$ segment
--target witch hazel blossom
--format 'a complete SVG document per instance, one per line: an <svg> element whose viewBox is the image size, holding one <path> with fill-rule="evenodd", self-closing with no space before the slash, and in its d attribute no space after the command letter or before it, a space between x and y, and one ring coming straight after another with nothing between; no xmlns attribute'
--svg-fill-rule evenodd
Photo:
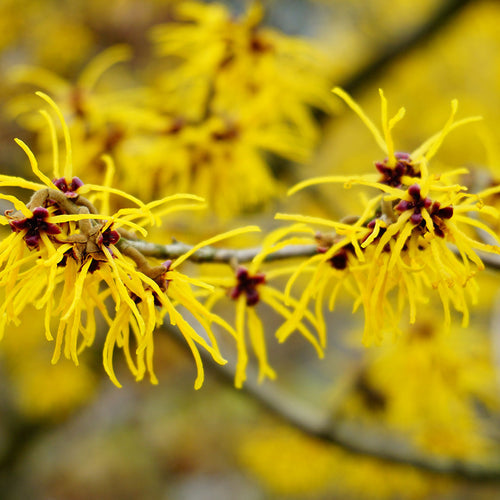
<svg viewBox="0 0 500 500"><path fill-rule="evenodd" d="M430 168L430 163L447 134L457 127L479 119L475 117L454 121L458 102L452 101L452 112L444 127L411 153L395 151L391 130L404 115L404 107L392 118L388 118L387 101L381 90L382 133L353 99L340 88L332 91L344 100L366 125L386 155L384 160L374 162L377 173L354 176L330 176L308 179L290 189L289 195L310 186L325 183L340 183L349 188L354 185L367 186L376 190L377 194L367 201L361 216L351 218L350 231L344 223L300 215L277 214L277 219L297 221L318 225L335 230L334 237L319 237L318 255L311 257L304 267L313 266L315 270L303 290L300 301L304 304L321 299L330 291L330 308L332 309L340 289L344 288L354 299L354 311L361 307L365 318L364 343L381 342L386 331L398 331L402 314L408 309L410 323L415 323L419 306L428 302L432 294L437 293L442 303L445 325L450 326L452 309L462 313L462 325L467 326L469 317L469 306L477 300L477 288L474 275L485 266L477 252L500 253L498 236L480 219L481 213L497 219L500 215L496 209L483 203L483 192L469 194L467 187L457 182L467 169L433 173ZM475 229L481 229L490 235L494 244L486 244L474 235ZM301 272L300 266L291 278L290 283L294 283Z"/></svg>
<svg viewBox="0 0 500 500"><path fill-rule="evenodd" d="M14 232L23 234L23 239L28 247L38 247L41 241L41 233L44 233L48 235L55 235L61 233L61 229L55 224L48 222L49 212L46 208L40 207L36 207L33 211L32 217L20 218L15 218L12 214L13 211L9 210L5 212L5 216L9 219L9 224Z"/></svg>
<svg viewBox="0 0 500 500"><path fill-rule="evenodd" d="M294 332L298 333L313 347L320 358L324 357L325 337L325 325L323 319L310 310L305 310L300 318L294 319L294 309L300 306L297 300L281 291L277 282L281 278L292 273L295 267L289 266L265 269L265 260L278 249L297 242L303 243L304 238L284 239L289 230L281 228L271 232L263 239L262 246L250 263L245 266L237 265L228 276L207 276L202 279L214 287L206 292L205 306L211 310L222 301L231 301L234 307L233 334L236 344L236 360L234 384L238 388L242 387L246 379L246 370L252 356L255 357L258 367L258 381L261 382L265 379L275 379L277 375L268 357L269 334L266 330L266 322L259 317L262 308L271 310L284 320L288 326L286 330L278 328L274 336L281 344ZM299 224L292 229L299 233L310 234L310 230ZM226 310L231 308L229 304Z"/></svg>
<svg viewBox="0 0 500 500"><path fill-rule="evenodd" d="M113 384L120 386L113 364L116 348L122 349L127 366L138 381L148 374L151 382L158 383L153 369L154 333L166 317L180 330L193 354L197 366L196 389L202 386L204 375L199 349L207 350L216 363L225 364L212 330L213 323L232 333L229 325L199 302L193 287L211 287L201 281L192 279L180 272L177 267L190 256L192 250L172 261L154 264L126 241L137 234L148 235L144 226L161 223L161 216L182 210L199 209L203 202L200 197L188 194L178 194L145 204L133 196L111 186L112 176L106 175L108 183L103 185L85 184L80 178L73 175L71 142L66 122L54 101L44 93L37 92L58 117L63 133L66 151L64 168L60 168L57 139L53 137L54 166L52 180L40 170L35 156L24 142L16 141L26 153L38 183L6 175L0 176L2 186L24 188L34 192L28 203L10 195L0 194L0 198L12 203L14 208L6 211L0 222L11 227L12 233L0 242L0 292L3 298L0 308L0 334L11 323L19 324L29 305L44 311L45 336L54 343L53 364L63 355L78 365L81 353L95 342L97 331L97 317L101 316L108 328L103 347L103 365ZM259 229L255 226L248 226L221 234L195 246L195 250L223 239ZM109 214L110 195L119 196L134 205ZM185 320L179 310L180 306L190 312L205 329L206 336L202 335ZM51 129L56 129L52 119L45 111ZM97 202L97 207L85 196L88 192ZM105 162L114 171L108 157Z"/></svg>
<svg viewBox="0 0 500 500"><path fill-rule="evenodd" d="M386 332L398 332L403 314L414 324L422 307L436 294L442 304L445 327L451 324L453 310L462 314L462 325L468 325L470 305L477 300L478 287L474 275L485 267L478 252L500 253L497 236L480 217L484 215L499 218L498 210L484 203L483 198L500 191L499 187L472 194L460 182L466 168L434 173L429 164L448 132L477 118L454 121L458 103L452 102L452 113L442 129L411 153L395 151L391 130L404 115L404 108L389 119L386 98L381 91L382 133L343 90L333 90L362 118L385 154L383 159L375 162L375 172L356 176L328 176L306 180L289 190L289 194L319 183L342 183L346 189L359 185L377 192L365 201L360 214L338 221L298 214L277 214L275 218L297 222L293 225L269 233L246 267L236 260L237 251L229 252L233 273L197 278L180 272L180 266L191 259L214 254L210 245L260 229L251 225L222 233L174 254L150 253L146 242L137 241L137 235L147 236L147 226L162 224L162 217L183 210L195 210L204 206L202 197L179 193L148 203L112 186L114 165L110 157L103 157L107 169L104 184L87 184L74 175L69 130L57 105L46 94L38 93L59 117L66 151L64 166L60 165L57 138L53 135L54 169L50 178L39 169L36 157L24 142L16 140L26 153L37 182L0 174L1 186L21 188L34 192L27 203L11 195L0 194L1 198L14 205L0 220L13 231L0 244L0 333L11 323L19 323L30 305L44 312L45 337L54 343L53 363L63 355L78 364L82 352L95 342L98 316L107 326L103 349L103 365L113 384L120 386L114 367L115 351L120 348L130 371L138 381L148 374L152 383L158 382L153 367L155 332L166 319L180 331L192 353L197 371L195 389L203 385L204 371L200 349L209 353L216 363L225 364L216 336L228 334L236 349L235 385L242 388L250 358L254 356L259 368L259 380L276 376L269 360L265 324L258 315L264 305L284 320L274 334L279 343L297 331L322 357L327 341L323 304L334 310L339 293L352 298L353 311L363 310L365 322L363 343L381 342ZM305 254L289 254L303 259L294 265L268 268L266 263L288 247L307 246ZM231 300L235 310L230 320L214 312L214 306L221 300ZM125 207L113 212L109 197L118 196ZM478 229L490 235L493 245L481 241L475 233ZM284 277L289 277L283 292L275 282ZM183 308L197 323L196 327L184 317ZM56 127L45 111L52 131Z"/></svg>

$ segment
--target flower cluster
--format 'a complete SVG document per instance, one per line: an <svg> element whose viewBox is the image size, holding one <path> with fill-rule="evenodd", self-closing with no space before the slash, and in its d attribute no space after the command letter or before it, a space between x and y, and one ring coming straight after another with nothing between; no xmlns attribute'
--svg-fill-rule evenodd
<svg viewBox="0 0 500 500"><path fill-rule="evenodd" d="M479 402L486 409L493 411L498 408L498 392L495 381L494 364L489 347L489 339L482 331L473 327L450 335L433 320L434 308L429 307L414 325L408 326L397 342L369 350L365 363L353 379L349 392L336 410L336 417L352 421L363 421L366 425L387 427L407 435L418 447L434 454L459 458L472 457L485 459L492 450L488 435L488 425L483 416L476 412L476 406ZM398 384L393 383L397 376Z"/></svg>
<svg viewBox="0 0 500 500"><path fill-rule="evenodd" d="M231 276L207 276L202 279L215 287L207 295L206 307L212 310L218 302L227 297L235 302L235 336L237 352L237 360L235 374L235 386L240 388L245 380L248 360L247 335L250 339L250 344L258 362L259 370L259 381L269 378L274 379L276 374L269 364L267 352L267 343L263 323L256 310L263 303L288 322L289 328L285 331L276 331L276 338L281 343L285 341L293 331L298 331L314 348L321 359L325 345L325 327L322 318L318 318L308 309L304 310L302 317L297 320L293 319L293 310L300 304L293 297L285 295L273 282L284 276L290 275L293 271L292 266L277 267L262 273L262 268L267 257L284 245L279 240L288 232L287 228L273 231L263 240L262 247L248 267L239 265ZM300 225L293 229L310 235L310 231ZM295 239L295 243L301 243L306 239L302 236Z"/></svg>
<svg viewBox="0 0 500 500"><path fill-rule="evenodd" d="M290 194L312 185L324 183L342 183L347 190L354 185L366 186L376 190L377 194L366 201L362 214L344 222L298 215L277 214L278 219L305 222L330 228L335 234L317 234L319 253L300 265L287 283L289 291L297 278L305 269L313 267L314 271L302 294L300 308L295 311L295 318L300 316L311 299L321 303L330 286L330 310L334 307L337 294L343 288L354 297L354 310L361 306L364 310L365 324L364 343L381 342L385 331L399 332L399 319L408 305L410 324L416 321L418 308L429 301L431 293L437 292L443 305L445 324L450 325L452 308L462 313L464 327L469 323L469 302L475 302L477 295L476 272L485 268L477 251L500 253L497 235L477 216L484 215L499 217L497 210L483 202L482 196L492 190L469 195L466 188L457 181L467 170L458 169L438 174L432 173L428 165L447 134L455 128L476 118L455 121L457 102L452 102L452 113L442 130L433 136L412 153L395 152L391 132L394 126L404 115L403 108L390 120L387 113L387 101L381 91L383 135L350 96L340 89L333 90L357 113L370 130L386 155L384 160L375 164L378 173L359 176L332 176L309 179L291 188ZM473 235L475 229L485 231L496 244L486 244Z"/></svg>
<svg viewBox="0 0 500 500"><path fill-rule="evenodd" d="M366 175L333 175L304 180L290 190L289 195L311 186L330 183L363 190L359 211L340 220L304 215L277 214L276 219L297 222L264 237L261 247L238 261L238 250L227 251L223 270L201 277L180 272L180 266L203 255L199 251L226 238L260 230L255 226L242 227L205 240L180 252L138 239L147 235L146 228L163 225L163 217L184 210L197 210L209 204L216 223L263 208L283 190L281 171L269 156L300 162L310 158L320 133L314 110L329 113L336 99L327 91L329 62L310 42L287 36L263 25L263 3L255 1L237 18L224 5L188 0L171 4L166 22L150 30L156 57L150 71L138 68L133 78L128 64L114 68L132 57L132 49L125 45L110 46L85 65L76 79L66 79L39 67L24 66L8 71L10 80L37 85L53 95L61 108L46 94L16 96L7 107L23 126L37 134L37 157L24 142L16 140L28 157L36 181L0 174L0 186L12 193L21 188L34 193L27 204L11 194L0 194L1 199L12 204L0 221L11 233L0 242L0 330L21 320L31 305L43 312L46 337L55 343L53 362L63 355L78 364L81 351L92 344L105 323L104 367L115 384L119 385L113 366L114 348L122 349L129 368L138 380L148 374L155 383L153 368L154 333L167 317L182 333L193 354L198 370L196 388L204 381L200 347L220 363L225 363L217 342L225 335L236 345L236 387L243 386L250 357L256 357L260 379L276 377L270 362L264 308L281 320L274 337L281 343L296 331L322 356L327 340L324 304L333 310L342 294L352 298L353 310L364 310L364 344L379 343L387 332L399 332L403 315L414 325L421 309L435 297L442 303L445 326L450 326L454 312L462 313L462 325L468 325L470 305L477 301L476 273L483 269L482 252L500 254L497 232L490 228L500 219L498 209L485 203L500 191L496 185L472 194L466 188L465 170L430 166L446 135L477 117L456 120L457 102L443 128L410 153L395 150L392 131L405 114L403 107L391 118L385 96L381 90L381 131L347 93L336 87L334 91L363 121L384 153ZM277 255L302 258L293 265L267 265ZM34 117L31 112L41 96L50 107ZM52 160L52 176L44 174L37 163ZM184 223L188 233L198 219ZM111 154L121 168L116 172ZM119 71L127 78L115 78Z"/></svg>
<svg viewBox="0 0 500 500"><path fill-rule="evenodd" d="M151 34L159 55L181 61L166 74L162 83L166 89L180 89L188 93L191 100L190 112L195 120L209 112L225 115L247 116L258 122L260 127L280 125L294 133L295 138L304 145L319 134L310 111L310 106L327 111L332 108L332 102L328 94L322 91L328 84L328 57L307 40L288 36L263 25L264 8L260 1L251 2L247 10L237 19L224 5L217 3L208 4L196 1L185 1L174 10L176 22L156 26Z"/></svg>
<svg viewBox="0 0 500 500"><path fill-rule="evenodd" d="M309 41L290 37L262 25L263 7L256 2L237 20L225 6L215 3L184 1L172 6L168 22L154 27L151 36L157 55L152 72L131 74L129 65L114 66L131 58L133 50L124 44L108 47L88 63L73 82L43 68L24 66L11 70L8 77L15 82L32 84L53 96L67 115L73 143L77 171L86 171L86 181L98 183L102 173L101 154L111 154L121 167L117 177L122 189L146 201L177 192L191 192L207 200L213 212L226 219L236 214L259 210L285 191L269 160L271 156L303 163L309 159L319 138L319 128L311 108L332 111L332 98L324 89L329 87L327 58ZM37 133L41 158L50 155L50 131L31 115L34 107L32 98L22 94L9 103L8 109L23 125ZM139 161L143 174L138 180L135 172Z"/></svg>
<svg viewBox="0 0 500 500"><path fill-rule="evenodd" d="M194 194L175 194L147 204L127 192L112 187L114 166L110 156L103 157L107 170L103 185L89 184L74 176L70 132L59 108L48 95L38 92L57 116L65 146L64 167L59 164L59 148L54 121L46 110L41 111L51 130L53 159L52 180L39 169L36 157L24 142L16 140L28 157L38 182L1 174L0 186L29 189L34 192L28 204L11 195L0 195L15 206L0 219L12 232L0 244L0 285L5 297L0 308L0 330L10 323L19 323L29 304L43 311L46 337L55 341L54 362L63 354L77 364L80 351L94 343L99 315L109 328L104 343L104 367L114 384L119 385L113 366L113 354L116 347L123 349L128 366L138 380L147 373L156 382L153 370L154 333L168 315L171 324L179 328L193 354L199 372L194 386L201 387L204 375L199 348L206 349L217 363L225 363L215 334L222 329L236 344L235 386L242 387L246 377L249 343L257 360L260 380L277 376L269 363L264 323L257 313L263 303L285 320L275 333L281 343L297 330L323 357L327 336L322 307L326 298L332 310L342 289L354 299L354 310L363 307L365 319L364 344L381 341L386 331L398 332L401 315L408 309L410 324L416 322L418 309L436 292L443 305L445 325L450 326L452 309L462 313L464 326L469 321L469 304L477 299L476 271L485 268L477 252L500 253L499 245L486 243L476 237L474 231L482 231L496 242L497 236L479 216L498 217L497 210L485 204L481 197L500 191L497 187L471 195L459 181L464 169L451 170L438 175L431 172L429 164L447 133L472 119L455 121L456 102L452 102L452 113L444 128L411 153L395 152L391 132L405 110L388 120L386 99L381 91L383 135L346 92L334 89L370 128L387 157L375 163L376 173L358 176L331 176L307 180L290 189L290 193L318 183L342 183L347 190L355 184L378 192L366 201L361 213L340 222L317 217L278 214L276 218L298 222L270 233L243 267L234 255L223 262L234 264L231 276L225 272L196 279L180 272L178 266L198 255L200 250L221 240L260 230L255 226L243 227L212 237L154 264L147 259L137 235L146 236L146 225L160 225L161 217L181 210L201 209L203 200ZM300 264L265 268L265 262L290 247L299 248ZM212 311L223 298L235 303L234 321ZM111 210L111 196L133 206ZM183 307L201 328L196 327L178 311ZM315 233L310 224L326 227L334 232ZM279 288L281 278L289 278L284 291ZM57 330L53 332L54 318L59 318ZM314 252L306 245L315 241ZM300 282L302 291L294 296Z"/></svg>
<svg viewBox="0 0 500 500"><path fill-rule="evenodd" d="M63 177L55 154L53 181L40 171L35 156L21 140L17 141L28 155L33 172L41 182L37 183L6 175L0 176L2 187L18 187L35 191L27 204L12 195L0 194L1 198L13 203L15 209L7 210L1 220L4 225L9 225L12 231L0 244L0 285L3 297L0 313L2 335L7 324L20 322L29 304L44 311L46 338L55 341L53 362L57 361L62 353L77 364L80 351L92 344L97 331L96 318L98 312L108 327L103 353L104 366L112 381L119 386L113 367L113 354L115 347L121 348L131 371L139 381L148 372L153 383L157 382L153 370L153 334L167 313L172 325L177 325L192 351L198 366L198 375L195 386L200 388L204 375L197 346L207 350L218 363L225 363L210 328L213 322L231 330L225 322L210 312L196 299L191 285L209 286L181 274L176 268L189 256L184 254L174 262L152 265L133 245L136 234L147 235L144 225L160 223L160 216L182 210L200 208L202 200L195 195L179 194L146 204L126 193L107 185L99 186L84 183L72 173L72 153L69 132L60 110L49 96L40 92L39 96L45 100L57 115L64 133L66 148L66 160ZM183 306L205 327L206 337L194 329L178 312L178 306ZM133 202L135 206L109 213L109 195L119 195L125 200ZM211 243L225 237L257 229L249 226L218 236L206 242ZM59 319L55 336L53 330L53 316ZM54 152L59 150L54 139ZM103 209L97 209L92 200Z"/></svg>

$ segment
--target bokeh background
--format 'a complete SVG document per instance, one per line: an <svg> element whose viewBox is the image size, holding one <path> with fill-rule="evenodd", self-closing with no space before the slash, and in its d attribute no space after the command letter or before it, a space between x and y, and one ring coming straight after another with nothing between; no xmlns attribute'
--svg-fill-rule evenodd
<svg viewBox="0 0 500 500"><path fill-rule="evenodd" d="M483 123L458 129L446 141L436 160L438 165L470 168L470 186L496 184L500 174L500 3L496 1L326 0L277 0L264 2L263 27L295 39L270 38L284 54L275 73L242 61L236 79L217 83L205 38L197 33L209 33L207 40L227 40L227 32L207 29L208 12L199 4L200 19L189 22L195 42L182 53L161 54L161 32L153 26L178 24L183 1L141 0L2 0L0 7L0 161L3 172L24 173L27 161L12 139L21 136L45 160L49 144L32 112L41 104L28 97L40 86L54 97L70 119L77 163L89 176L101 174L96 158L105 151L125 167L119 181L138 188L144 198L156 196L158 187L177 190L182 178L161 178L156 155L170 155L177 169L182 167L183 150L171 137L180 126L177 117L212 124L223 146L217 155L233 155L229 166L245 165L241 177L264 167L255 194L245 179L237 195L233 200L215 185L206 193L215 211L194 228L188 219L176 221L171 231L185 240L250 221L271 229L275 210L341 217L356 212L359 200L329 186L287 200L284 190L302 178L329 173L368 172L382 154L359 119L329 93L334 84L348 89L373 119L379 116L378 87L383 88L393 111L404 105L408 114L396 131L397 149L410 151L442 127L449 114L451 99L459 99L459 116L483 115ZM500 495L500 475L488 481L435 473L350 452L295 430L255 397L252 372L248 390L235 390L229 374L208 368L203 389L193 391L194 366L184 347L167 331L157 332L154 361L160 384L135 383L118 356L116 363L124 388L116 389L103 373L99 343L86 353L78 369L65 359L51 366L52 347L45 339L37 310L23 324L8 331L1 343L0 436L0 494L1 498L62 499L419 499L494 498ZM500 470L500 329L497 308L498 273L486 271L481 279L482 295L468 328L442 333L432 306L418 323L397 340L366 349L361 346L361 322L344 307L329 316L329 347L323 360L299 337L278 346L272 335L279 319L263 310L272 364L279 376L275 382L266 382L268 398L289 397L298 412L311 407L334 421L345 423L385 447L411 445L431 460L446 458ZM84 71L104 49L126 43L132 56L110 68L86 96L78 93ZM234 24L243 23L250 4L236 1L208 6L225 5ZM237 84L242 81L262 86L269 94L253 104ZM182 143L197 151L197 161L208 163L201 130ZM188 187L203 193L208 181L198 176ZM160 176L148 185L137 179L154 173ZM232 143L233 119L243 130ZM185 88L197 72L202 85ZM217 94L208 112L203 105L210 94ZM266 53L266 46L255 43L254 53ZM157 241L168 241L172 234L156 234ZM178 67L193 66L183 77ZM283 130L278 120L294 125ZM252 163L256 151L265 153Z"/></svg>

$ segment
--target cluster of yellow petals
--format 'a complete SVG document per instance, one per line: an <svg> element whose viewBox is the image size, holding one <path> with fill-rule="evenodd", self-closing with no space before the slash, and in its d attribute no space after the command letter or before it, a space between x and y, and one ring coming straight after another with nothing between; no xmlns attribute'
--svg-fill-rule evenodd
<svg viewBox="0 0 500 500"><path fill-rule="evenodd" d="M258 381L262 382L265 378L276 379L276 374L268 359L268 349L264 323L259 317L257 310L263 304L274 311L287 322L287 330L277 329L275 336L279 343L283 343L295 330L314 347L320 359L324 356L325 338L325 327L323 321L306 308L300 319L294 320L294 311L300 303L290 295L286 296L273 282L291 274L294 268L289 266L282 267L278 266L266 269L264 263L268 256L279 249L291 244L304 244L307 240L306 235L310 237L312 231L298 224L294 229L303 234L292 239L283 240L283 236L289 233L289 228L281 228L270 233L264 238L261 249L247 267L240 266L231 276L203 276L203 281L213 285L213 289L207 292L208 297L204 305L211 311L223 299L232 298L235 303L235 314L233 334L236 343L237 355L235 374L235 386L240 389L246 379L249 356L247 347L249 343L258 363Z"/></svg>
<svg viewBox="0 0 500 500"><path fill-rule="evenodd" d="M297 221L326 228L334 233L323 250L297 267L288 284L287 293L291 290L299 275L307 271L311 273L311 277L301 293L300 306L293 317L299 318L312 299L319 305L328 293L330 310L334 308L337 295L342 288L353 297L353 310L363 307L365 322L364 343L380 342L387 331L398 332L401 315L409 307L409 323L415 323L419 307L429 302L431 295L437 292L443 305L445 325L450 326L452 308L462 313L464 327L469 323L469 303L477 301L477 287L474 277L484 266L477 251L500 253L498 237L487 225L479 220L480 214L499 218L498 210L483 203L483 198L500 189L492 188L476 194L469 194L466 187L456 181L468 170L462 169L436 174L430 172L429 163L447 134L459 125L477 120L476 117L454 121L458 103L453 100L451 116L442 129L411 154L395 153L391 132L392 128L404 115L403 107L391 120L387 114L387 102L381 90L383 135L350 96L340 89L333 90L356 112L368 127L387 156L383 163L377 164L381 173L356 176L329 176L310 179L302 182L291 189L290 194L312 185L327 183L342 183L347 190L354 185L366 186L378 190L376 194L366 202L362 212L352 224L301 215L277 214L277 219ZM481 241L472 230L485 231L494 243L490 244ZM397 176L397 167L402 174Z"/></svg>
<svg viewBox="0 0 500 500"><path fill-rule="evenodd" d="M56 363L62 353L77 364L79 353L94 342L97 330L97 316L101 316L108 327L103 352L104 367L114 384L120 386L113 367L113 354L116 347L123 349L128 366L138 381L148 372L152 383L158 382L153 370L154 332L167 313L171 324L178 327L193 353L198 369L195 387L199 388L203 381L203 369L198 347L207 350L217 363L225 363L210 328L214 322L229 330L229 325L202 305L197 299L192 287L212 288L208 284L185 276L176 268L198 249L222 239L259 229L253 225L224 233L199 244L175 261L154 267L142 260L137 261L118 231L133 239L136 233L146 236L145 225L160 224L162 216L181 210L202 208L204 200L194 195L178 194L145 204L133 196L110 186L114 168L111 159L107 157L108 172L103 185L82 184L78 179L76 190L67 197L59 188L58 178L66 187L74 183L70 134L62 114L50 97L39 91L38 96L43 98L57 115L63 131L66 149L64 176L60 178L59 153L54 124L47 110L41 111L53 131L54 181L39 170L37 159L25 143L17 141L28 155L33 172L41 182L31 182L19 177L0 175L1 187L17 187L35 191L28 204L11 195L0 193L0 197L15 205L0 221L4 225L10 224L14 231L0 242L0 286L3 297L0 313L1 333L9 323L20 323L28 305L44 311L46 337L56 342L52 361ZM110 195L117 195L135 205L109 214ZM180 305L186 308L205 329L206 337L190 325L177 310ZM89 206L95 204L100 207L99 213L89 212ZM57 333L52 332L53 317L58 319Z"/></svg>
<svg viewBox="0 0 500 500"><path fill-rule="evenodd" d="M284 187L270 165L269 154L302 163L309 159L319 139L319 128L310 107L328 112L332 110L332 96L323 90L329 86L327 61L324 54L309 41L285 35L262 25L263 9L259 2L253 2L241 17L237 18L222 4L185 1L172 6L172 17L167 23L153 27L151 37L158 57L151 61L152 71L144 74L132 73L126 63L133 55L130 47L121 44L109 47L90 61L72 82L44 68L24 65L9 70L8 78L18 84L32 84L50 94L61 106L68 119L75 155L76 171L86 171L86 182L100 182L102 169L101 154L111 154L120 166L118 181L123 190L147 201L159 198L158 186L162 185L161 196L181 192L193 193L205 199L216 214L224 218L261 209L284 192ZM36 132L39 139L39 159L50 156L50 135L31 112L38 107L32 96L20 94L7 104L8 112L27 128ZM144 175L135 176L138 162Z"/></svg>
<svg viewBox="0 0 500 500"><path fill-rule="evenodd" d="M427 307L415 324L406 328L404 334L397 341L369 351L365 365L355 378L349 391L336 410L336 418L362 422L366 425L384 427L406 434L420 448L434 454L462 459L467 458L486 459L492 450L491 443L481 430L486 423L473 406L478 401L490 410L497 410L498 402L494 364L489 347L489 339L482 331L473 327L453 334L444 330L434 320L435 308ZM396 377L399 384L393 384Z"/></svg>

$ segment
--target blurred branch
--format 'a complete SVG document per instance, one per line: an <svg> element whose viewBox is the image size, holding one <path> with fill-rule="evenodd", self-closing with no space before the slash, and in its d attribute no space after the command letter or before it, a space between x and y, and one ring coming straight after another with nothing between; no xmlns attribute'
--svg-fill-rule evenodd
<svg viewBox="0 0 500 500"><path fill-rule="evenodd" d="M491 345L494 364L495 366L497 382L500 387L500 295L497 291L497 294L493 303L490 324Z"/></svg>
<svg viewBox="0 0 500 500"><path fill-rule="evenodd" d="M476 252L486 267L487 268L491 270L500 270L500 255L498 254L491 254L484 252L480 251L476 251Z"/></svg>
<svg viewBox="0 0 500 500"><path fill-rule="evenodd" d="M365 85L376 77L390 65L405 55L410 51L433 36L437 33L468 5L473 3L472 0L449 0L442 3L428 20L407 36L387 46L377 55L364 66L347 78L347 80L339 85L345 90L350 93L354 92Z"/></svg>
<svg viewBox="0 0 500 500"><path fill-rule="evenodd" d="M9 495L15 486L15 482L18 478L17 473L17 468L24 460L28 451L32 448L33 444L42 436L55 427L56 423L54 422L38 420L30 420L21 414L13 410L6 401L1 401L3 430L7 437L0 450L0 490L2 493L2 498L10 498Z"/></svg>
<svg viewBox="0 0 500 500"><path fill-rule="evenodd" d="M451 458L437 457L422 453L402 439L397 439L392 433L382 432L378 429L369 432L349 423L336 421L331 413L313 408L282 390L274 383L257 384L257 374L251 367L247 370L249 376L241 390L287 424L313 438L336 445L348 452L367 456L386 462L415 467L424 471L476 481L500 481L500 464L492 466ZM220 365L215 363L208 352L200 350L204 364L217 375L225 383L233 385L235 374L233 364ZM180 332L172 327L165 326L159 329L172 337L187 350L189 349Z"/></svg>

